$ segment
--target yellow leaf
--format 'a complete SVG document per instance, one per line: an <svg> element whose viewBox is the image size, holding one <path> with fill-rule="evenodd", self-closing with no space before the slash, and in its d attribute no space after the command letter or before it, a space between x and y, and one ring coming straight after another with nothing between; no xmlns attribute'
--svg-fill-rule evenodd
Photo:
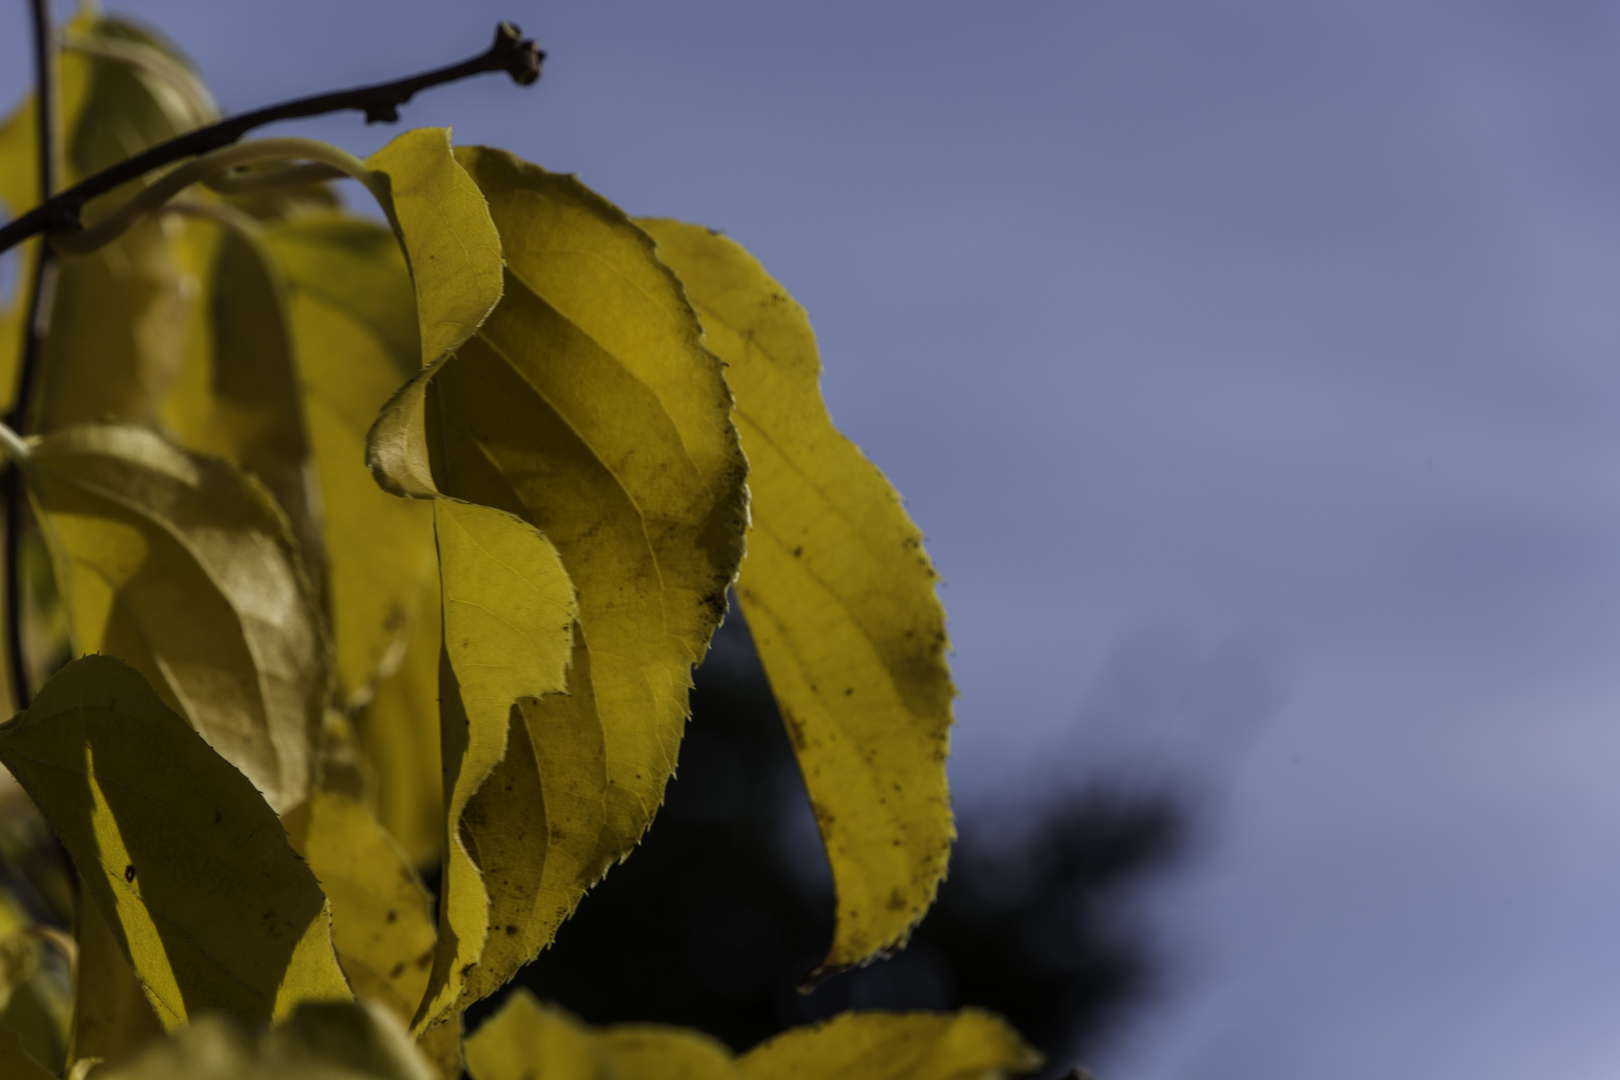
<svg viewBox="0 0 1620 1080"><path fill-rule="evenodd" d="M437 636L437 614L421 608L422 597L436 590L431 509L416 502L396 498L379 489L364 464L366 434L379 408L420 366L420 350L410 278L396 240L385 228L363 221L320 215L269 229L264 241L285 280L305 421L317 471L325 521L324 546L329 570L326 596L332 622L338 680L343 700L352 707L365 703L378 680L392 674L418 621L428 618ZM436 716L436 693L430 677L425 705ZM386 813L383 822L405 843L407 836ZM436 670L436 641L426 662L430 672ZM386 792L393 783L384 767L381 783ZM439 783L436 763L431 774L434 789ZM437 756L437 733L429 750Z"/></svg>
<svg viewBox="0 0 1620 1080"><path fill-rule="evenodd" d="M180 370L188 326L200 289L179 251L189 224L167 216L142 223L116 242L91 254L59 260L50 316L52 332L42 344L37 422L41 431L78 423L115 419L151 424L158 420L159 402ZM66 183L74 182L213 118L212 104L196 78L164 42L124 21L77 19L63 62L63 85L83 83L83 101L65 131ZM84 210L85 221L92 222L131 197L144 183L138 179L94 200Z"/></svg>
<svg viewBox="0 0 1620 1080"><path fill-rule="evenodd" d="M485 876L498 885L502 875L529 871L509 864L507 838L542 826L518 813L503 818L489 839L462 816L472 798L508 752L508 728L518 731L540 698L564 691L577 611L572 587L553 546L529 523L498 509L443 500L433 503L441 565L443 640L439 668L442 746L446 783L446 829L438 949L428 989L414 1024L419 1032L441 1021L460 998L469 973L479 970L488 936L502 935L514 916L491 905L502 896L486 891Z"/></svg>
<svg viewBox="0 0 1620 1080"><path fill-rule="evenodd" d="M466 1041L467 1071L472 1080L734 1080L741 1076L727 1047L700 1032L659 1025L622 1025L598 1029L589 1028L558 1007L538 1003L526 989L512 992L501 1009Z"/></svg>
<svg viewBox="0 0 1620 1080"><path fill-rule="evenodd" d="M508 266L504 298L477 334L452 357L432 365L396 395L373 428L367 456L381 481L406 494L450 496L510 511L535 524L556 545L579 596L579 619L567 697L549 697L522 712L527 738L469 829L487 874L510 885L505 898L492 893L490 954L468 977L460 1006L496 988L549 941L590 883L634 846L661 802L686 718L691 665L700 660L725 608L725 593L736 571L747 514L745 467L729 417L730 396L675 278L655 259L650 242L621 212L568 177L551 174L496 150L460 150L457 154L485 195L501 233ZM514 835L507 797L544 812L546 835ZM537 761L532 772L520 760L531 750Z"/></svg>
<svg viewBox="0 0 1620 1080"><path fill-rule="evenodd" d="M23 466L67 601L77 652L108 652L133 665L220 753L242 770L278 812L298 803L308 790L328 689L330 660L319 611L282 517L265 490L223 461L185 452L142 427L109 425L72 428L43 438Z"/></svg>
<svg viewBox="0 0 1620 1080"><path fill-rule="evenodd" d="M257 225L244 221L208 237L199 226L193 238L207 279L206 347L199 358L208 384L189 415L168 414L179 440L189 448L225 457L264 484L286 516L318 595L324 591L326 562L321 520L322 495L313 466L293 351L286 287Z"/></svg>
<svg viewBox="0 0 1620 1080"><path fill-rule="evenodd" d="M521 988L465 1043L467 1066L471 1080L997 1080L1037 1070L1043 1061L1000 1017L972 1008L953 1014L915 1013L847 1013L817 1025L787 1031L737 1058L715 1039L695 1030L648 1024L626 1024L592 1028L556 1006L540 1003Z"/></svg>
<svg viewBox="0 0 1620 1080"><path fill-rule="evenodd" d="M129 961L83 878L79 878L76 914L79 954L74 988L75 996L67 1060L73 1062L92 1057L113 1065L164 1033L164 1028L142 990Z"/></svg>
<svg viewBox="0 0 1620 1080"><path fill-rule="evenodd" d="M207 1015L167 1040L152 1046L124 1065L93 1073L95 1080L363 1080L433 1080L433 1073L412 1046L399 1022L381 1006L364 1002L356 1004L312 1004L303 1006L286 1024L267 1030L248 1030L219 1015Z"/></svg>
<svg viewBox="0 0 1620 1080"><path fill-rule="evenodd" d="M679 274L736 396L735 418L751 466L752 524L737 593L799 761L835 878L838 913L835 937L822 971L842 969L902 945L931 902L945 872L954 833L945 772L953 692L946 663L945 619L921 537L886 478L832 424L819 393L820 362L806 314L742 247L703 228L668 221L644 221L664 260Z"/></svg>
<svg viewBox="0 0 1620 1080"><path fill-rule="evenodd" d="M410 1022L426 986L436 936L430 910L431 899L401 850L365 807L348 797L318 790L309 801L289 813L284 821L293 847L307 862L332 906L332 938L339 962L357 996L382 1002L402 1023Z"/></svg>
<svg viewBox="0 0 1620 1080"><path fill-rule="evenodd" d="M501 296L501 241L481 193L451 154L448 129L417 129L400 135L366 161L369 168L385 179L392 202L384 207L404 246L416 291L423 366L460 347L482 323Z"/></svg>
<svg viewBox="0 0 1620 1080"><path fill-rule="evenodd" d="M30 709L0 727L0 760L16 776L55 828L166 1028L182 1027L195 1009L220 1008L253 1023L287 1018L300 1002L350 998L330 940L330 908L309 869L290 847L278 818L245 778L166 707L138 672L109 657L91 656L71 662L43 687Z"/></svg>
<svg viewBox="0 0 1620 1080"><path fill-rule="evenodd" d="M739 1059L746 1080L995 1080L1031 1072L1042 1066L1042 1056L1025 1044L1004 1020L985 1011L966 1009L954 1014L914 1013L846 1013L811 1027L792 1029L757 1046Z"/></svg>

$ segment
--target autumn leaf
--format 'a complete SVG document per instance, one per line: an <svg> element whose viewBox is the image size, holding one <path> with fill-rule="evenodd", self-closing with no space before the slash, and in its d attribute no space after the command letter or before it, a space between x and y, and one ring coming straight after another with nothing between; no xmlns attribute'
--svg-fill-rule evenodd
<svg viewBox="0 0 1620 1080"><path fill-rule="evenodd" d="M629 1024L597 1029L589 1028L558 1007L540 1004L526 989L511 992L502 1008L466 1041L467 1070L472 1080L708 1080L741 1080L730 1049L711 1037L692 1030L653 1024Z"/></svg>
<svg viewBox="0 0 1620 1080"><path fill-rule="evenodd" d="M165 1031L134 972L129 959L94 898L84 878L79 877L76 904L76 937L78 956L68 1061L93 1058L115 1065Z"/></svg>
<svg viewBox="0 0 1620 1080"><path fill-rule="evenodd" d="M91 254L59 260L50 314L52 331L42 343L37 427L47 431L79 423L115 419L151 424L158 420L161 399L178 374L200 290L195 267L187 265L184 238L191 225L170 215L144 221L117 241ZM213 118L216 113L205 89L171 47L151 33L120 19L81 18L71 25L62 62L64 87L82 85L82 100L68 115L64 181L69 184ZM89 224L126 202L144 183L136 179L90 202L83 211Z"/></svg>
<svg viewBox="0 0 1620 1080"><path fill-rule="evenodd" d="M75 650L115 654L139 670L173 708L246 775L278 811L299 803L309 788L329 686L330 657L317 604L280 511L263 488L224 461L184 451L142 427L98 424L73 428L43 438L22 465L68 605Z"/></svg>
<svg viewBox="0 0 1620 1080"><path fill-rule="evenodd" d="M854 1012L841 1014L814 1026L792 1029L762 1043L740 1058L742 1076L749 1080L998 1080L1035 1071L1044 1061L1004 1020L990 1013L970 1008L953 1014L913 1012L907 1013Z"/></svg>
<svg viewBox="0 0 1620 1080"><path fill-rule="evenodd" d="M337 673L343 701L352 708L366 703L379 680L394 673L418 618L429 618L437 632L437 616L421 609L421 596L436 574L430 509L415 502L395 498L378 488L364 465L365 436L380 406L422 366L411 279L395 237L374 223L322 214L267 228L263 240L284 284L303 416L319 484L323 512L322 543L328 568L326 598L332 621Z"/></svg>
<svg viewBox="0 0 1620 1080"><path fill-rule="evenodd" d="M567 696L547 697L522 712L534 769L512 758L488 809L466 823L490 876L509 883L502 896L492 892L488 951L457 995L461 1007L492 991L547 944L587 888L634 845L655 813L676 760L693 664L700 660L721 615L738 559L747 512L744 465L729 418L730 397L675 279L653 256L649 240L616 209L569 177L553 175L501 152L466 148L456 153L483 192L502 237L507 267L503 301L454 356L437 361L397 394L374 427L367 455L380 481L402 495L453 497L506 510L536 525L558 549L579 596L579 618ZM500 799L519 798L544 813L546 835L518 834Z"/></svg>
<svg viewBox="0 0 1620 1080"><path fill-rule="evenodd" d="M348 1000L351 995L331 946L329 906L309 869L290 847L279 820L242 773L208 746L133 669L109 657L89 656L70 663L46 684L28 710L0 727L0 759L38 804L78 868L166 1029L179 1028L199 1009L221 1008L251 1023L285 1019L301 1001Z"/></svg>
<svg viewBox="0 0 1620 1080"><path fill-rule="evenodd" d="M680 276L736 396L735 419L751 466L752 526L736 591L797 756L835 879L838 914L834 941L821 969L826 974L901 946L932 902L947 865L954 832L945 771L953 692L945 659L945 618L921 536L888 480L833 425L820 396L816 342L803 309L735 242L698 226L651 220L640 223L659 242L659 254Z"/></svg>
<svg viewBox="0 0 1620 1080"><path fill-rule="evenodd" d="M284 819L291 844L309 866L332 906L332 936L338 959L356 995L381 1002L403 1023L409 1023L425 988L435 940L430 897L402 851L363 805L349 797L319 790Z"/></svg>
<svg viewBox="0 0 1620 1080"><path fill-rule="evenodd" d="M466 1041L467 1067L472 1080L705 1080L998 1080L1036 1070L1043 1061L1001 1018L973 1008L954 1013L846 1013L817 1025L788 1030L737 1058L714 1038L693 1030L654 1024L588 1026L558 1007L537 1002L525 989L512 992L503 1007Z"/></svg>

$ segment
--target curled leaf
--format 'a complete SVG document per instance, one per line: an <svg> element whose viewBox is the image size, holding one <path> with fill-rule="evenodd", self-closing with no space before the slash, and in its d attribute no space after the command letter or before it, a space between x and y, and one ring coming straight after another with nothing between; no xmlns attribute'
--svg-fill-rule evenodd
<svg viewBox="0 0 1620 1080"><path fill-rule="evenodd" d="M451 497L506 510L539 528L557 548L579 596L579 615L567 693L522 706L523 733L510 739L511 751L463 822L488 877L503 884L490 892L492 933L480 964L466 972L459 1008L495 989L550 940L588 886L634 846L655 812L676 762L691 675L720 619L740 555L747 515L746 470L730 420L730 395L673 276L655 259L649 239L618 210L569 177L552 174L496 150L462 149L457 155L485 196L503 241L507 267L504 297L474 337L408 383L385 408L371 434L367 457L380 481L403 495ZM514 824L543 820L544 833Z"/></svg>

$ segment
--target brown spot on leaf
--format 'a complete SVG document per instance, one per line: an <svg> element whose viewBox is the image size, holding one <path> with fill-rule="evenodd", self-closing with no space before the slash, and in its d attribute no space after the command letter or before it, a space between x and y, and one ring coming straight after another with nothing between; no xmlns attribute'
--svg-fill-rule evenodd
<svg viewBox="0 0 1620 1080"><path fill-rule="evenodd" d="M131 883L135 880L136 874L135 867L131 864L127 864L123 875L126 883Z"/></svg>

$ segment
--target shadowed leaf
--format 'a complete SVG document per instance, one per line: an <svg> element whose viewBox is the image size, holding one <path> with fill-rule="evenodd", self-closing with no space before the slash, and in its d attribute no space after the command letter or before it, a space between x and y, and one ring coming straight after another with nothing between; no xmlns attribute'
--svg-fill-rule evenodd
<svg viewBox="0 0 1620 1080"><path fill-rule="evenodd" d="M137 671L109 657L92 656L69 663L43 687L30 709L0 727L0 758L40 807L78 868L165 1027L174 1030L200 1009L222 1009L254 1023L286 1018L300 1002L351 997L330 943L330 908L309 869L290 847L277 816L242 775L167 708Z"/></svg>
<svg viewBox="0 0 1620 1080"><path fill-rule="evenodd" d="M147 430L134 426L100 425L73 428L44 438L23 466L66 598L76 651L112 653L134 666L217 750L243 771L278 811L298 803L308 790L329 682L329 652L316 602L280 512L262 487L223 461L185 452Z"/></svg>
<svg viewBox="0 0 1620 1080"><path fill-rule="evenodd" d="M95 1072L96 1080L302 1080L432 1080L433 1074L411 1044L399 1022L382 1007L373 1003L305 1005L285 1024L268 1030L244 1028L219 1015L209 1015L169 1039L151 1046L121 1067Z"/></svg>

